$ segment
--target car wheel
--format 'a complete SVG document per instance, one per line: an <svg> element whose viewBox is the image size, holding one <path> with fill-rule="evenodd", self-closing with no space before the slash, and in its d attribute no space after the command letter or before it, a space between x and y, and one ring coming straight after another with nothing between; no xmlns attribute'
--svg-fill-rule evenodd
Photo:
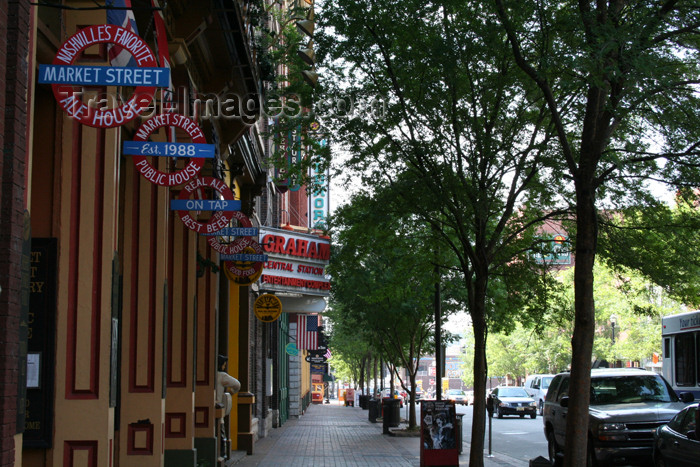
<svg viewBox="0 0 700 467"><path fill-rule="evenodd" d="M532 419L536 419L537 414L536 413L532 413L531 415L530 413L530 418Z"/></svg>
<svg viewBox="0 0 700 467"><path fill-rule="evenodd" d="M524 414L522 414L518 416L522 419L524 418Z"/></svg>
<svg viewBox="0 0 700 467"><path fill-rule="evenodd" d="M666 467L666 465L665 461L663 457L660 453L657 453L654 459L654 463L655 467Z"/></svg>
<svg viewBox="0 0 700 467"><path fill-rule="evenodd" d="M552 465L553 466L558 467L562 467L562 461L561 457L558 457L557 454L559 452L559 448L554 437L552 429L547 430L548 451L549 459Z"/></svg>
<svg viewBox="0 0 700 467"><path fill-rule="evenodd" d="M503 414L501 408L498 408L497 411L497 416L500 420L501 419L503 418Z"/></svg>

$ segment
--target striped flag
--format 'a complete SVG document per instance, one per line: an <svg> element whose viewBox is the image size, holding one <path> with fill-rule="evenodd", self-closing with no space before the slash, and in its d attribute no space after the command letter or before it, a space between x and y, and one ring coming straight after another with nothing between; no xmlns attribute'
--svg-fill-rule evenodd
<svg viewBox="0 0 700 467"><path fill-rule="evenodd" d="M300 350L304 349L309 350L317 350L318 346L318 315L309 315L301 314L297 316L297 348Z"/></svg>
<svg viewBox="0 0 700 467"><path fill-rule="evenodd" d="M324 355L324 356L327 360L331 358L332 356L331 350L329 349L327 349L325 354Z"/></svg>
<svg viewBox="0 0 700 467"><path fill-rule="evenodd" d="M159 62L161 67L170 69L170 57L168 45L167 31L162 11L155 9L161 7L159 0L151 0L151 5L154 9L154 21L156 37L156 49L158 54ZM174 102L174 88L172 80L172 74L171 72L169 85L167 89L164 88L160 89L161 97L161 113L168 113L177 111ZM169 142L176 142L176 127L168 127L167 136Z"/></svg>
<svg viewBox="0 0 700 467"><path fill-rule="evenodd" d="M134 15L132 9L131 0L106 0L107 14L107 23L125 28L138 36L138 30L136 24ZM129 67L138 67L135 58L126 50L120 46L115 44L108 44L108 55L112 66ZM115 7L119 9L110 9L110 7Z"/></svg>

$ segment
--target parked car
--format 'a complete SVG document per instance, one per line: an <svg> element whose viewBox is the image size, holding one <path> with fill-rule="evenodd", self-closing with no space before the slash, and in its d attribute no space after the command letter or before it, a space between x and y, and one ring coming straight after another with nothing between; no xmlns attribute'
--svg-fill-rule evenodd
<svg viewBox="0 0 700 467"><path fill-rule="evenodd" d="M654 433L656 428L667 423L694 398L691 393L683 393L681 401L663 376L646 370L630 369L594 369L591 373L590 402L588 430L588 447L589 465L601 465L646 463L651 459ZM550 461L555 465L561 465L563 450L565 445L566 417L568 411L570 374L566 372L555 376L551 383L545 400L544 417L544 431L547 439Z"/></svg>
<svg viewBox="0 0 700 467"><path fill-rule="evenodd" d="M523 387L498 386L492 390L487 400L487 407L491 408L490 413L496 413L498 418L503 418L504 415L517 415L522 418L527 415L534 419L537 415L537 404L534 399L529 396Z"/></svg>
<svg viewBox="0 0 700 467"><path fill-rule="evenodd" d="M463 390L455 389L448 389L445 393L443 398L446 400L450 400L455 402L455 404L459 404L466 405L468 404L468 399L467 395Z"/></svg>
<svg viewBox="0 0 700 467"><path fill-rule="evenodd" d="M657 428L654 434L653 453L654 462L657 467L668 466L680 467L697 466L700 461L700 411L699 404L695 404L686 407L670 420L667 424Z"/></svg>
<svg viewBox="0 0 700 467"><path fill-rule="evenodd" d="M550 384L555 375L551 374L535 374L527 377L523 387L526 391L538 404L538 412L541 416L543 414L544 402Z"/></svg>

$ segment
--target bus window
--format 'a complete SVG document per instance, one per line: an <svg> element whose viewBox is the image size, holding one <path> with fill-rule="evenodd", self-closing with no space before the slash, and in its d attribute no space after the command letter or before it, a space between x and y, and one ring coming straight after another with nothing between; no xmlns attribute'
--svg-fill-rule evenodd
<svg viewBox="0 0 700 467"><path fill-rule="evenodd" d="M695 338L694 333L690 333L675 336L675 378L677 386L696 386L695 362L696 358L695 343Z"/></svg>
<svg viewBox="0 0 700 467"><path fill-rule="evenodd" d="M696 339L696 359L695 357L696 365L696 377L697 379L696 384L700 386L700 333L695 333ZM700 431L700 428L695 429Z"/></svg>

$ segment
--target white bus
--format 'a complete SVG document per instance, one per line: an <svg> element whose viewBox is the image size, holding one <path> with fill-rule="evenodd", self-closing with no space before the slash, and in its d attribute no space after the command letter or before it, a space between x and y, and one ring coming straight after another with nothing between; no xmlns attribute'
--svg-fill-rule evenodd
<svg viewBox="0 0 700 467"><path fill-rule="evenodd" d="M676 393L687 392L692 392L696 400L700 399L700 310L669 316L662 317L663 360L663 375L671 384Z"/></svg>

